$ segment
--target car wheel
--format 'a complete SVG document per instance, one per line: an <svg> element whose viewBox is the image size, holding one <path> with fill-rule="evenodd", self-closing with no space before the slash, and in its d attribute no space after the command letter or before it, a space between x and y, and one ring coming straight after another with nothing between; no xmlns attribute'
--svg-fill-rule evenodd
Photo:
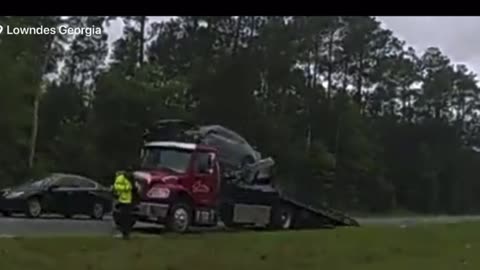
<svg viewBox="0 0 480 270"><path fill-rule="evenodd" d="M2 211L1 214L5 217L10 217L11 215L12 214L8 211Z"/></svg>
<svg viewBox="0 0 480 270"><path fill-rule="evenodd" d="M37 218L41 216L42 212L42 206L40 201L38 198L34 197L35 198L30 198L27 202L27 206L26 215L31 218Z"/></svg>
<svg viewBox="0 0 480 270"><path fill-rule="evenodd" d="M91 218L99 220L103 219L104 213L104 205L102 203L96 202L95 202L92 208Z"/></svg>
<svg viewBox="0 0 480 270"><path fill-rule="evenodd" d="M192 209L190 205L186 202L180 201L181 202L174 203L170 209L168 218L167 222L167 226L168 230L173 232L180 233L184 233L188 231L192 220Z"/></svg>

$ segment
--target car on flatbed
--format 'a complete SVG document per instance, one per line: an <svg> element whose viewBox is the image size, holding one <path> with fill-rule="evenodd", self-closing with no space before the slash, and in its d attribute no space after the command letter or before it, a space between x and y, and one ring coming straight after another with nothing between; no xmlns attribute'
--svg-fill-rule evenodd
<svg viewBox="0 0 480 270"><path fill-rule="evenodd" d="M156 121L154 124L144 135L144 141L166 141L189 142L209 146L218 150L218 160L223 169L235 170L257 162L261 160L261 154L243 137L234 131L226 127L219 125L198 125L179 119L167 119Z"/></svg>
<svg viewBox="0 0 480 270"><path fill-rule="evenodd" d="M59 214L69 218L75 215L87 215L94 219L102 219L106 213L110 212L112 207L112 197L109 190L97 182L93 180L83 176L73 174L57 173L53 173L46 176L31 180L20 185L5 189L0 191L0 212L5 216L9 216L16 213L22 213L31 218L37 218L44 214Z"/></svg>

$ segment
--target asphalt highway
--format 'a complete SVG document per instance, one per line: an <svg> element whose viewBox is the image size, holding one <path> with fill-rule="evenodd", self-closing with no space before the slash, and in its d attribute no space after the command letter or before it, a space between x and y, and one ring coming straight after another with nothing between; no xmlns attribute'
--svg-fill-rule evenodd
<svg viewBox="0 0 480 270"><path fill-rule="evenodd" d="M30 219L22 216L10 217L6 217L0 216L0 237L29 236L51 236L74 235L114 235L116 232L114 228L112 219L108 216L99 221L80 217L72 219L67 219L62 217L50 216L37 219ZM404 227L428 223L455 223L469 221L480 221L480 216L448 216L422 217L417 217L374 218L356 218L362 226L381 225L399 226ZM135 227L136 232L151 234L161 234L165 230L160 226L143 223L137 223ZM217 231L220 229L208 229L207 231ZM199 229L197 232L206 231L203 229Z"/></svg>
<svg viewBox="0 0 480 270"><path fill-rule="evenodd" d="M100 235L113 234L112 220L109 218L99 221L82 218L66 219L66 218L51 216L35 219L31 219L24 217L4 217L0 216L0 237L21 236L56 235Z"/></svg>

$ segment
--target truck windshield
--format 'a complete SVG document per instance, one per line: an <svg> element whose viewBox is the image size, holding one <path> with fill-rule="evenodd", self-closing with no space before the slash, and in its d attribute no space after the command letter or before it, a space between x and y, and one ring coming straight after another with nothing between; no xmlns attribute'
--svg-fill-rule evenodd
<svg viewBox="0 0 480 270"><path fill-rule="evenodd" d="M148 147L143 150L143 154L142 158L141 163L142 168L147 169L169 169L174 171L178 173L186 173L191 157L192 152L188 150L170 148Z"/></svg>

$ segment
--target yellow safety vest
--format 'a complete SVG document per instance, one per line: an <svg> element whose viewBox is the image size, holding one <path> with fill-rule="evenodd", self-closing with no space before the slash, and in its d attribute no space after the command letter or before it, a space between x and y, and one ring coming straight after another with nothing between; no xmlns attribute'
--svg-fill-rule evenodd
<svg viewBox="0 0 480 270"><path fill-rule="evenodd" d="M118 197L118 201L121 203L131 203L132 201L132 185L128 179L122 174L119 174L115 179L114 186L114 190Z"/></svg>

